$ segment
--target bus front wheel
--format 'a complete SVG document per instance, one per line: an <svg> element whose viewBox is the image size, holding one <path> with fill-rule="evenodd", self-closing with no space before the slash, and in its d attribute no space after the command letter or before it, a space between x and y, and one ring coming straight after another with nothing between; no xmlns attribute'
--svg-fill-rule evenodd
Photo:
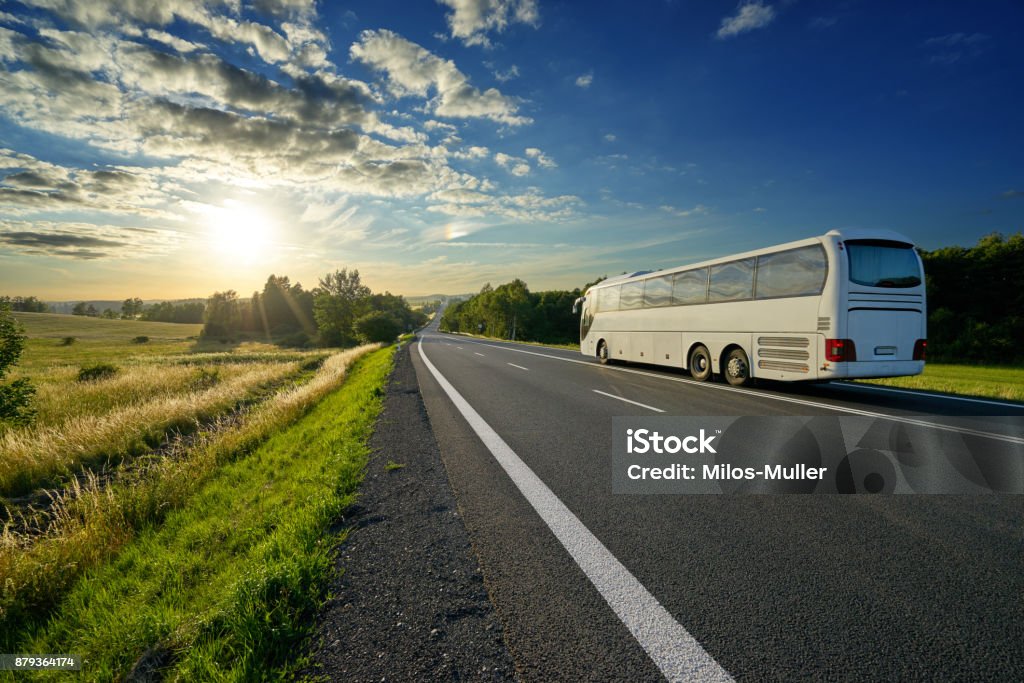
<svg viewBox="0 0 1024 683"><path fill-rule="evenodd" d="M712 371L712 364L710 354L706 347L702 346L698 346L692 351L689 362L689 369L693 378L699 381L705 381L711 377Z"/></svg>
<svg viewBox="0 0 1024 683"><path fill-rule="evenodd" d="M728 383L733 386L743 386L749 383L750 379L750 374L749 361L745 352L740 348L734 348L727 356L725 364L725 370L724 374Z"/></svg>
<svg viewBox="0 0 1024 683"><path fill-rule="evenodd" d="M600 363L604 365L610 364L611 362L607 345L603 341L599 343L598 350L598 358Z"/></svg>

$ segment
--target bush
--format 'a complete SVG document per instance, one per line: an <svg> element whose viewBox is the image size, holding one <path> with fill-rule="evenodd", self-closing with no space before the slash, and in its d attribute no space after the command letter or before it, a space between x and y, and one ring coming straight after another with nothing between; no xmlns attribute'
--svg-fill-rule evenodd
<svg viewBox="0 0 1024 683"><path fill-rule="evenodd" d="M150 337L143 335L133 337L132 341L133 343L140 344L146 343L150 341Z"/></svg>
<svg viewBox="0 0 1024 683"><path fill-rule="evenodd" d="M89 366L83 366L80 370L77 378L79 382L97 381L113 377L118 371L117 367L108 363L100 363Z"/></svg>
<svg viewBox="0 0 1024 683"><path fill-rule="evenodd" d="M69 346L73 344L77 341L77 338L73 336L67 336L62 338L61 346Z"/></svg>
<svg viewBox="0 0 1024 683"><path fill-rule="evenodd" d="M377 311L366 314L355 321L354 329L361 340L367 343L373 343L377 342L386 343L392 342L402 330L400 323L383 311Z"/></svg>
<svg viewBox="0 0 1024 683"><path fill-rule="evenodd" d="M204 368L200 368L197 375L191 383L192 390L204 390L212 387L220 382L220 374L219 369L215 368L211 370Z"/></svg>
<svg viewBox="0 0 1024 683"><path fill-rule="evenodd" d="M26 378L21 378L9 383L0 383L0 420L14 424L26 424L34 418L35 410L31 403L35 389ZM10 314L8 305L4 304L0 306L0 380L4 379L9 371L20 359L26 337L21 327Z"/></svg>
<svg viewBox="0 0 1024 683"><path fill-rule="evenodd" d="M297 331L282 338L277 342L278 346L296 348L308 348L312 345L312 341L309 335L302 331Z"/></svg>

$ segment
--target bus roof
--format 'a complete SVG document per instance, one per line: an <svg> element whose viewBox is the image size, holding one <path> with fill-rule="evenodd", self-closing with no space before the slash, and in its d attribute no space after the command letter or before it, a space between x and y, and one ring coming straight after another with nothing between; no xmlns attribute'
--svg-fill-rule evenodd
<svg viewBox="0 0 1024 683"><path fill-rule="evenodd" d="M649 276L656 277L677 272L718 264L769 253L820 243L827 238L837 238L842 241L868 239L892 241L912 245L913 241L901 234L893 231L876 229L833 229L826 234L729 255L654 271L643 271L611 277L590 287L588 291L602 288L606 285L621 284L627 281L643 279Z"/></svg>

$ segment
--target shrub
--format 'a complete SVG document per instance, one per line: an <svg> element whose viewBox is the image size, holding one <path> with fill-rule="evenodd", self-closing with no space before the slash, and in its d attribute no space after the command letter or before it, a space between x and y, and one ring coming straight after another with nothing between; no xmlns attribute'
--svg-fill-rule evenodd
<svg viewBox="0 0 1024 683"><path fill-rule="evenodd" d="M376 311L367 314L357 319L354 326L356 332L360 339L367 343L391 343L401 331L400 323L383 311Z"/></svg>
<svg viewBox="0 0 1024 683"><path fill-rule="evenodd" d="M78 377L79 382L97 381L113 377L118 371L117 367L108 363L100 363L88 366L84 366L79 370Z"/></svg>
<svg viewBox="0 0 1024 683"><path fill-rule="evenodd" d="M0 382L0 420L16 424L26 424L34 418L35 410L31 403L35 389L26 378L21 378L8 383ZM0 380L4 379L9 371L20 359L26 337L22 328L10 314L8 305L0 305Z"/></svg>
<svg viewBox="0 0 1024 683"><path fill-rule="evenodd" d="M73 344L77 341L77 338L73 336L67 336L62 338L61 346L69 346Z"/></svg>
<svg viewBox="0 0 1024 683"><path fill-rule="evenodd" d="M133 337L132 341L133 343L140 344L146 343L150 341L150 337L143 335Z"/></svg>
<svg viewBox="0 0 1024 683"><path fill-rule="evenodd" d="M278 345L283 347L302 348L309 348L312 344L311 339L308 334L302 331L297 331L282 338L278 341Z"/></svg>
<svg viewBox="0 0 1024 683"><path fill-rule="evenodd" d="M221 379L219 369L215 368L211 370L204 368L200 368L196 377L192 380L191 385L194 390L202 390L207 389L219 383Z"/></svg>

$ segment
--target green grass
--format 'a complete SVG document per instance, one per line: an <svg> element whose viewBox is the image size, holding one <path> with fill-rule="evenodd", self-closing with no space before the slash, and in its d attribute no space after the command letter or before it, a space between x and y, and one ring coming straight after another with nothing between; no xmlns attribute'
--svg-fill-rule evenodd
<svg viewBox="0 0 1024 683"><path fill-rule="evenodd" d="M968 396L1018 401L1024 401L1024 368L1003 366L963 365L928 362L922 375L915 376L883 379L862 380L867 383L908 389L940 392Z"/></svg>
<svg viewBox="0 0 1024 683"><path fill-rule="evenodd" d="M87 680L123 679L136 665L156 667L163 677L179 680L248 680L280 678L303 664L295 658L296 646L308 635L331 570L333 543L325 532L352 501L368 457L367 442L382 402L382 387L391 365L393 349L384 349L364 357L351 368L341 388L323 399L303 419L280 431L247 456L219 468L184 505L166 515L162 525L144 530L110 562L89 571L77 581L49 622L19 635L11 652L73 652L85 656L82 677Z"/></svg>
<svg viewBox="0 0 1024 683"><path fill-rule="evenodd" d="M11 376L28 378L37 390L33 402L38 414L34 423L20 428L0 424L0 496L18 497L44 486L59 486L86 468L118 464L124 459L146 453L175 431L193 431L200 424L265 395L271 389L301 377L305 370L326 358L327 351L287 352L269 344L252 342L231 346L194 340L200 325L98 319L68 315L16 313L28 336L25 353ZM114 372L90 381L76 381L84 370L113 362ZM134 342L142 331L151 340L144 344ZM72 345L63 344L68 335L77 338Z"/></svg>
<svg viewBox="0 0 1024 683"><path fill-rule="evenodd" d="M512 340L467 333L463 332L451 333L460 336L464 336L473 338L489 340L544 347L573 350L579 351L580 347L578 343L559 344L560 343L545 343L532 341Z"/></svg>

